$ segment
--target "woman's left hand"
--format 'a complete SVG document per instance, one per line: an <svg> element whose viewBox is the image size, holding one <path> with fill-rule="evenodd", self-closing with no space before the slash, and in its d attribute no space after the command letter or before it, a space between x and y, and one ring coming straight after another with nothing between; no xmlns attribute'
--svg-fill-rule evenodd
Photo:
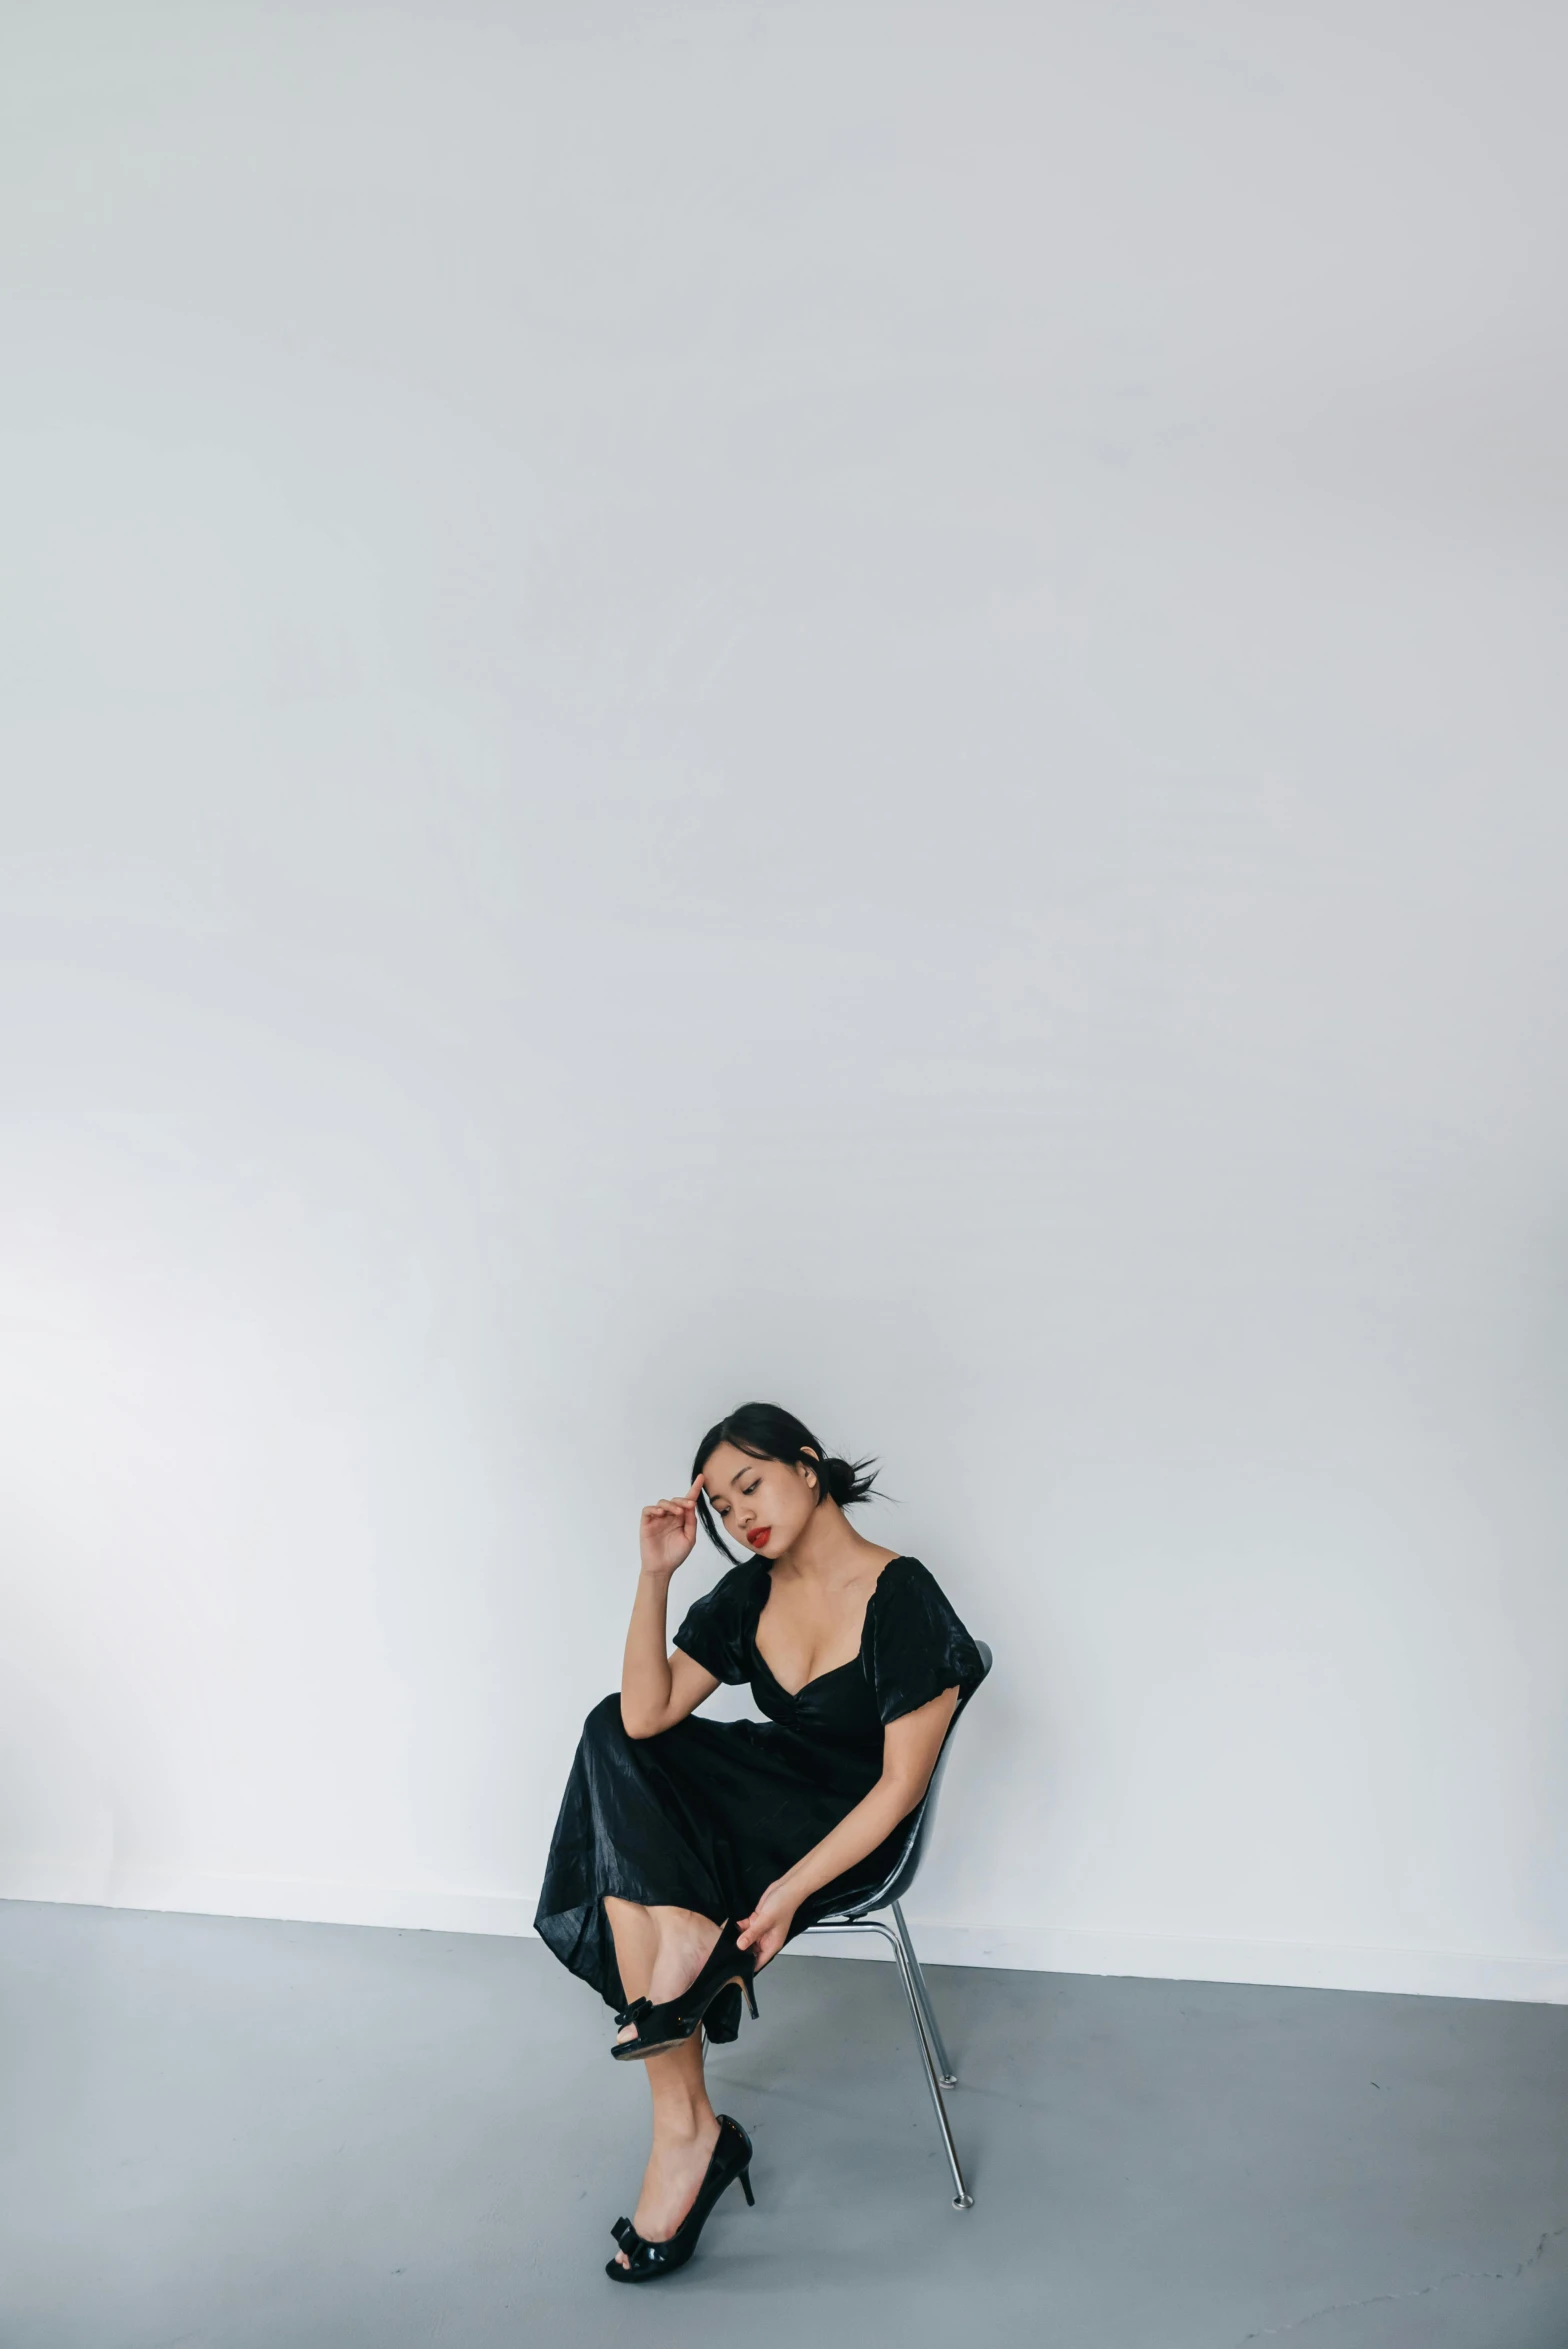
<svg viewBox="0 0 1568 2349"><path fill-rule="evenodd" d="M738 1920L737 1942L740 1948L755 1948L758 1971L776 1955L788 1936L798 1902L776 1882L765 1891L750 1916Z"/></svg>

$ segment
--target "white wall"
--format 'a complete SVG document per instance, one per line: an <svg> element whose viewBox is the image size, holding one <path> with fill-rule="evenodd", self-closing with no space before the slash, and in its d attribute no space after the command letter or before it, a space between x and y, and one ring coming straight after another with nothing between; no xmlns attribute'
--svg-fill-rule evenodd
<svg viewBox="0 0 1568 2349"><path fill-rule="evenodd" d="M842 1448L880 1450L899 1501L866 1528L924 1557L1000 1661L965 1731L917 1911L932 1953L1015 1964L1568 1997L1563 1415L1568 1329L1564 716L1564 20L1530 4L905 4L64 5L9 9L0 74L4 332L4 1645L0 1692L0 1893L517 1931L526 1925L580 1715L616 1678L640 1502L683 1483L695 1435L744 1395L782 1399Z"/></svg>

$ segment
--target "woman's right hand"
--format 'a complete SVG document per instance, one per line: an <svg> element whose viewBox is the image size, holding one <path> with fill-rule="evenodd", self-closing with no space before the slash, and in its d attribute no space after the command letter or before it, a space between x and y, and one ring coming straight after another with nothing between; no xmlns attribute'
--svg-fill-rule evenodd
<svg viewBox="0 0 1568 2349"><path fill-rule="evenodd" d="M640 1523L641 1569L645 1575L669 1577L690 1555L696 1539L697 1498L704 1481L700 1473L684 1497L659 1501L642 1509Z"/></svg>

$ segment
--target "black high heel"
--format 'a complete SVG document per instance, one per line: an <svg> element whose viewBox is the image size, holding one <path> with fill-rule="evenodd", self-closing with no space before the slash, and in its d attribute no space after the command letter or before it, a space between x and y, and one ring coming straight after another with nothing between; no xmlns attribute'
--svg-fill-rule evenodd
<svg viewBox="0 0 1568 2349"><path fill-rule="evenodd" d="M714 2045L734 2042L739 2036L742 2012L742 1994L740 1984L732 1981L708 2007L703 2019L702 2029L707 2041Z"/></svg>
<svg viewBox="0 0 1568 2349"><path fill-rule="evenodd" d="M677 1998L656 2005L644 1996L635 2000L616 2015L617 2027L635 2026L636 2037L612 2044L611 2054L618 2060L640 2059L680 2044L693 2035L707 2013L733 1984L742 1989L754 2021L759 2016L752 1982L756 1968L755 1950L737 1947L738 1926L732 1918L722 1927L718 1941L698 1976Z"/></svg>
<svg viewBox="0 0 1568 2349"><path fill-rule="evenodd" d="M738 2175L748 2207L755 2204L748 2171L753 2149L748 2135L731 2116L719 2114L719 2138L691 2209L670 2239L652 2242L640 2236L629 2219L620 2216L610 2230L630 2262L624 2269L615 2258L606 2263L606 2274L620 2283L654 2280L677 2270L691 2258L707 2216L729 2183Z"/></svg>

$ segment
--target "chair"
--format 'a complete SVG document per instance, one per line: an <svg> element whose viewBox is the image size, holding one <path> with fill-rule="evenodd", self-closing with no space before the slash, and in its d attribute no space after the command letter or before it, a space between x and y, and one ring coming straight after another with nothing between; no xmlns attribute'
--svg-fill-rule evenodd
<svg viewBox="0 0 1568 2349"><path fill-rule="evenodd" d="M900 1902L915 1880L934 1817L941 1780L955 1729L968 1700L954 1712L921 1804L911 1818L902 1850L882 1885L803 1930L808 1932L879 1933L890 1943L899 1966L914 2022L931 2097L953 2176L955 2209L971 2209L974 2199L965 2185L941 2089L956 2082ZM987 1676L992 1667L992 1652L985 1642L975 1641ZM871 1913L891 1908L893 1925Z"/></svg>

